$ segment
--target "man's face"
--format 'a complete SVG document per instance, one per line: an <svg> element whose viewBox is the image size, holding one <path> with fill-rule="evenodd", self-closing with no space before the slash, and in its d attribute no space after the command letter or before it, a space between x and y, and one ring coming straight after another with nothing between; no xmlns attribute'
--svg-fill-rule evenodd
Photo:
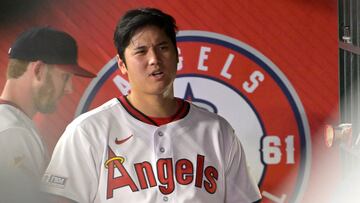
<svg viewBox="0 0 360 203"><path fill-rule="evenodd" d="M47 67L47 71L45 81L36 94L34 94L34 103L38 111L42 113L51 113L55 111L58 103L61 97L65 94L72 93L72 74L55 67L57 66L53 64L51 68Z"/></svg>
<svg viewBox="0 0 360 203"><path fill-rule="evenodd" d="M142 94L157 94L172 93L172 85L176 75L177 61L176 47L172 44L170 39L166 35L164 31L155 26L146 26L136 31L125 51L125 57L126 65L120 58L118 62L120 69L123 73L128 75L129 82L131 86L131 93Z"/></svg>

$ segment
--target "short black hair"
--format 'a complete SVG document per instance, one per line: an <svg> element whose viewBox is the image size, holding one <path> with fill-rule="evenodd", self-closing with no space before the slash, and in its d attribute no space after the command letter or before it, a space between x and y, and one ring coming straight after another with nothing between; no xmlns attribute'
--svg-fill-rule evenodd
<svg viewBox="0 0 360 203"><path fill-rule="evenodd" d="M159 28L164 30L165 34L169 37L175 48L178 55L176 41L176 34L178 30L175 19L170 15L165 13L158 9L154 8L139 8L137 9L129 10L123 15L117 24L114 34L114 43L120 58L125 62L125 58L124 53L126 48L129 44L131 39L135 33L138 29L150 25L155 26Z"/></svg>

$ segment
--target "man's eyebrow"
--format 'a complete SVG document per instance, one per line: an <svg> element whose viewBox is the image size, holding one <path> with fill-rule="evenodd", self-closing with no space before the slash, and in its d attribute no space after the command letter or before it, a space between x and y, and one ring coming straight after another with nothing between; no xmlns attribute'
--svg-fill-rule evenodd
<svg viewBox="0 0 360 203"><path fill-rule="evenodd" d="M163 41L159 43L155 46L163 45L166 45L170 43L167 41Z"/></svg>
<svg viewBox="0 0 360 203"><path fill-rule="evenodd" d="M134 50L147 48L150 46L144 45L140 45L138 46L134 46L133 50L134 48ZM158 46L165 45L169 44L169 42L164 40L165 41L162 41L154 45L154 46Z"/></svg>
<svg viewBox="0 0 360 203"><path fill-rule="evenodd" d="M137 46L132 49L135 50L140 50L145 49L148 47L144 45L139 45L141 46Z"/></svg>

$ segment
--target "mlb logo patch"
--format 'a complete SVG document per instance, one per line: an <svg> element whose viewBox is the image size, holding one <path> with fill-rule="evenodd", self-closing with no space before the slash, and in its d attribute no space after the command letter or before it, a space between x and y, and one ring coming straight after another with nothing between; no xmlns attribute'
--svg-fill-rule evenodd
<svg viewBox="0 0 360 203"><path fill-rule="evenodd" d="M42 182L47 184L53 186L61 188L64 188L66 183L67 178L54 175L49 174L45 174L42 179Z"/></svg>

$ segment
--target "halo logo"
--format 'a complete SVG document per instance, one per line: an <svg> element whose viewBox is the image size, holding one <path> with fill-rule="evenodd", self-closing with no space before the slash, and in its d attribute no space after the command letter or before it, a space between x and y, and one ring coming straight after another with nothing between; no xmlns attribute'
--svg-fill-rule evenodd
<svg viewBox="0 0 360 203"><path fill-rule="evenodd" d="M290 83L282 73L270 60L253 48L246 44L230 37L214 33L199 31L182 31L177 36L179 55L178 74L174 84L175 90L175 96L189 100L196 104L225 117L234 128L243 145L251 171L258 183L263 197L262 202L300 202L303 193L309 176L311 153L310 133L306 116L300 100ZM126 78L121 74L117 67L116 58L103 67L98 76L89 86L83 96L77 109L76 115L80 114L100 105L109 99L115 97L121 93L126 94L130 88Z"/></svg>

